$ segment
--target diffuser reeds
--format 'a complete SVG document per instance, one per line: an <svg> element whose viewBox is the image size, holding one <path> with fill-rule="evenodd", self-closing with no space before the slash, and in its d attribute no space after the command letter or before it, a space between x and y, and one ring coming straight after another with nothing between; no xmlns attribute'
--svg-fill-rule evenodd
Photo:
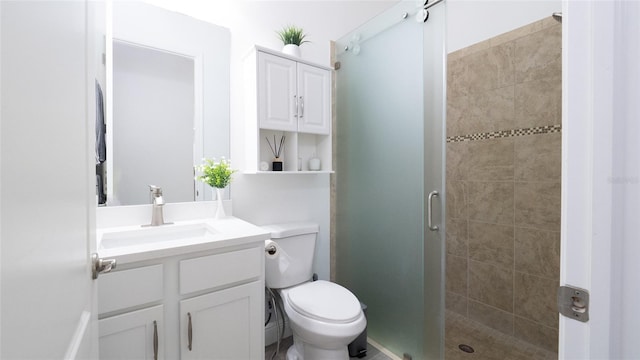
<svg viewBox="0 0 640 360"><path fill-rule="evenodd" d="M273 145L270 141L268 137L265 137L269 146L269 147L273 154L276 159L279 159L284 147L285 141L285 135L282 135L279 144L276 141L276 137L277 136L273 135Z"/></svg>

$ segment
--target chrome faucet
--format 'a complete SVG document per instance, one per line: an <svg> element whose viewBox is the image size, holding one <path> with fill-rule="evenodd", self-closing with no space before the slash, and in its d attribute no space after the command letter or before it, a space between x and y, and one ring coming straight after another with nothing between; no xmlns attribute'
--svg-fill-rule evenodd
<svg viewBox="0 0 640 360"><path fill-rule="evenodd" d="M150 196L152 204L152 217L151 224L146 226L158 226L168 224L172 223L165 223L163 217L163 207L165 203L162 194L162 188L154 185L149 185L150 191Z"/></svg>

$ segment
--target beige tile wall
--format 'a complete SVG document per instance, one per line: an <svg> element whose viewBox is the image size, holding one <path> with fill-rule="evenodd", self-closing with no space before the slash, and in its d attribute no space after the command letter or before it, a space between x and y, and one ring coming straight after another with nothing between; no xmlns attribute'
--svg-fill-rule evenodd
<svg viewBox="0 0 640 360"><path fill-rule="evenodd" d="M558 319L555 302L557 287L559 283L561 136L561 25L550 17L453 53L448 56L447 125L447 232L446 305L448 309L505 333L553 351L557 351ZM533 134L517 136L510 130L518 130Z"/></svg>

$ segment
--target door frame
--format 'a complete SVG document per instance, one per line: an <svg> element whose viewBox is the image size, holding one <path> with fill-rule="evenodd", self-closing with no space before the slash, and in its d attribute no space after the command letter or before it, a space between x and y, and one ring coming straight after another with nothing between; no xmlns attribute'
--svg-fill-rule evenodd
<svg viewBox="0 0 640 360"><path fill-rule="evenodd" d="M559 333L559 359L620 358L635 356L632 337L639 331L640 310L633 307L634 297L640 294L640 285L635 281L624 281L624 274L637 274L639 267L632 257L635 250L640 250L637 240L640 231L634 225L640 216L637 204L640 197L637 172L639 167L640 139L637 122L640 111L637 104L640 73L630 65L640 62L640 52L631 46L640 40L640 31L633 17L640 15L640 6L620 1L579 1L563 0L563 116L562 182L561 285L576 286L590 291L589 322L583 323L560 316Z"/></svg>

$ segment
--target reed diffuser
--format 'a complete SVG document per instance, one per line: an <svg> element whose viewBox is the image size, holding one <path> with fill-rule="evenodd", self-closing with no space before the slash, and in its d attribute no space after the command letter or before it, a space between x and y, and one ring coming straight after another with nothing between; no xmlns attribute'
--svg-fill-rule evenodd
<svg viewBox="0 0 640 360"><path fill-rule="evenodd" d="M281 157L285 142L286 136L282 135L279 143L275 141L277 136L273 135L273 145L267 136L266 138L268 145L274 156L272 163L272 171L283 171L283 162L280 157Z"/></svg>

